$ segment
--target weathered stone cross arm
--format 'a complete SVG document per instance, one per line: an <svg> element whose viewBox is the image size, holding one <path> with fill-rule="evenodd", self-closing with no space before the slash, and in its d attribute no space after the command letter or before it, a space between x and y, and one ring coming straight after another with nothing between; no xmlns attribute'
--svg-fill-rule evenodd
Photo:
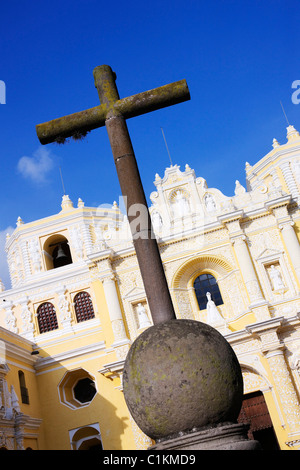
<svg viewBox="0 0 300 470"><path fill-rule="evenodd" d="M164 270L152 225L138 168L127 126L126 119L185 101L190 98L189 91L185 80L180 81L122 99L121 100L115 83L116 76L110 67L105 64L94 69L93 74L101 105L90 109L37 125L36 129L40 142L44 144L64 141L64 139L72 136L77 138L89 131L105 125L109 138L121 189L124 197L134 245L153 322L158 323L176 318Z"/></svg>
<svg viewBox="0 0 300 470"><path fill-rule="evenodd" d="M109 66L99 66L94 69L95 84L99 92L98 86L103 84L104 80L107 82L106 91L106 97L102 96L101 105L78 112L37 125L36 129L39 140L42 144L46 144L70 137L76 134L83 134L97 128L105 126L105 120L114 115L121 115L126 119L145 114L166 107L186 101L190 98L189 92L186 80L182 80L124 98L120 100L115 86L113 86L115 93L111 92L112 79L115 79L115 75L111 70ZM102 78L106 74L109 78Z"/></svg>

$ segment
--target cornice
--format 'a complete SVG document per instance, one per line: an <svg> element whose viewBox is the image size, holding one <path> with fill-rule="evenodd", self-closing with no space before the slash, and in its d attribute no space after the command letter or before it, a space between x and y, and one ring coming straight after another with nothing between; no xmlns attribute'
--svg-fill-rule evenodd
<svg viewBox="0 0 300 470"><path fill-rule="evenodd" d="M290 153L300 151L300 144L298 145L291 146L284 148L284 146L290 145L288 143L276 148L276 150L272 150L253 166L251 170L247 175L248 181L256 177L259 172L260 172L267 166L271 163L273 163L279 158L285 156L284 161L291 157Z"/></svg>
<svg viewBox="0 0 300 470"><path fill-rule="evenodd" d="M40 357L35 364L36 371L41 371L46 368L55 364L62 363L60 362L70 360L87 355L92 354L96 352L104 352L106 348L104 340L99 342L79 347L47 357L44 358Z"/></svg>
<svg viewBox="0 0 300 470"><path fill-rule="evenodd" d="M4 291L0 293L0 300L8 298L9 300L10 296L15 296L23 293L27 297L29 289L31 292L36 289L46 288L50 288L51 285L59 283L66 285L74 278L75 279L79 276L86 274L88 277L90 274L88 267L85 261L80 261L69 265L43 272L38 273L36 276L33 276L21 285ZM57 270L61 270L59 274ZM77 265L74 269L75 263Z"/></svg>

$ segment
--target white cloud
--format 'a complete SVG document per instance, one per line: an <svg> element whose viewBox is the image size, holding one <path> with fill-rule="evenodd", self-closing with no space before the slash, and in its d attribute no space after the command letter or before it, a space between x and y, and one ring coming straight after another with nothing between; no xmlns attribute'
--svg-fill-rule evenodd
<svg viewBox="0 0 300 470"><path fill-rule="evenodd" d="M0 278L4 284L6 289L9 289L11 286L10 276L9 273L7 261L7 256L5 250L6 237L7 233L11 234L14 230L14 228L10 226L5 229L1 231L0 232Z"/></svg>
<svg viewBox="0 0 300 470"><path fill-rule="evenodd" d="M17 166L18 170L22 175L23 177L28 178L37 183L44 183L49 172L53 168L54 164L53 159L49 156L50 152L43 147L40 147L33 155L32 157L25 156L21 157L19 161Z"/></svg>

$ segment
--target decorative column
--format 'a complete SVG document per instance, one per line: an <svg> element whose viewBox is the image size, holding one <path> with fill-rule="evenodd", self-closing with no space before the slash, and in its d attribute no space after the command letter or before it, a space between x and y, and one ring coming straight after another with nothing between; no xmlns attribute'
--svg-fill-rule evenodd
<svg viewBox="0 0 300 470"><path fill-rule="evenodd" d="M236 213L228 214L219 218L219 220L225 224L229 232L229 235L232 243L246 288L250 301L250 307L254 312L257 320L259 321L270 318L270 314L266 300L264 299L248 247L246 240L246 236L240 226L240 222L243 212L238 210Z"/></svg>
<svg viewBox="0 0 300 470"><path fill-rule="evenodd" d="M84 221L84 223L82 226L82 230L84 243L86 254L88 255L93 252L92 246L92 242L89 225L88 223Z"/></svg>
<svg viewBox="0 0 300 470"><path fill-rule="evenodd" d="M300 244L294 229L294 222L288 212L288 208L287 207L291 200L291 196L286 196L266 203L267 209L272 212L276 219L278 227L281 231L282 236L287 254L289 255L290 262L295 271L298 283L300 284Z"/></svg>
<svg viewBox="0 0 300 470"><path fill-rule="evenodd" d="M232 240L234 248L240 267L242 274L250 300L252 306L265 302L260 287L249 252L246 240L246 235L241 236Z"/></svg>
<svg viewBox="0 0 300 470"><path fill-rule="evenodd" d="M288 161L283 162L280 167L287 187L289 192L292 196L294 198L299 198L300 196L297 183L296 182L292 171L290 166L290 162Z"/></svg>
<svg viewBox="0 0 300 470"><path fill-rule="evenodd" d="M294 387L290 372L287 365L284 354L285 346L281 341L278 335L278 331L281 326L284 318L280 317L245 328L254 335L259 337L261 341L261 351L267 359L273 377L275 388L279 396L283 411L286 417L286 420L289 427L289 436L293 441L296 436L300 437L300 405L296 391Z"/></svg>
<svg viewBox="0 0 300 470"><path fill-rule="evenodd" d="M27 279L31 274L30 263L29 256L27 248L27 244L26 241L23 241L20 245L22 254L24 270L25 278Z"/></svg>
<svg viewBox="0 0 300 470"><path fill-rule="evenodd" d="M113 348L117 348L116 352L119 359L124 359L128 351L130 343L129 339L127 337L121 309L116 284L116 278L113 272L110 259L108 257L97 262L99 273L97 277L102 283L104 291L109 314L114 337L114 341L112 345Z"/></svg>
<svg viewBox="0 0 300 470"><path fill-rule="evenodd" d="M283 237L286 248L295 271L299 282L300 282L300 245L293 227L294 223L293 221L286 222L288 223L278 225Z"/></svg>

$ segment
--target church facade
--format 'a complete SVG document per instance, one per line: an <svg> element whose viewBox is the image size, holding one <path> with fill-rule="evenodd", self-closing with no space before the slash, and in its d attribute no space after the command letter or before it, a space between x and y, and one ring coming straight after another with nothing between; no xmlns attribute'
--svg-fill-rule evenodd
<svg viewBox="0 0 300 470"><path fill-rule="evenodd" d="M11 289L0 288L0 448L17 449L79 450L92 448L110 450L147 449L153 442L140 431L128 412L122 390L122 372L125 359L131 344L138 335L152 324L149 308L131 239L128 221L115 202L111 207L88 208L80 198L76 208L68 196L63 196L60 213L26 224L19 218L14 232L7 237L6 250L12 285ZM167 168L162 176L156 174L151 199L150 213L177 317L209 323L219 331L233 347L241 366L244 380L244 401L239 420L250 424L249 437L260 440L265 449L300 450L300 136L293 126L288 126L286 143L280 145L275 139L269 153L252 166L246 163L246 186L237 181L233 197L228 197L216 188L212 188L187 165L182 170L176 165Z"/></svg>

